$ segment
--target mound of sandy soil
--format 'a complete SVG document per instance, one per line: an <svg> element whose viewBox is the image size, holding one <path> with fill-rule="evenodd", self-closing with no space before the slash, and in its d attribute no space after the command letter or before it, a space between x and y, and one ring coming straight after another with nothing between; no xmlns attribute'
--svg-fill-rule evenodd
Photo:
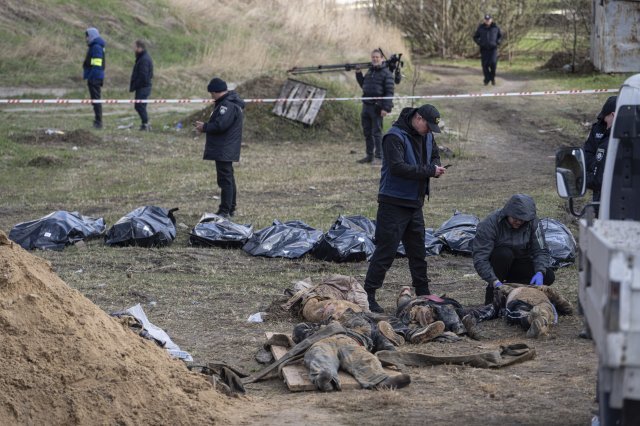
<svg viewBox="0 0 640 426"><path fill-rule="evenodd" d="M189 372L181 361L171 359L163 348L134 334L60 279L52 270L50 263L27 252L18 245L9 241L4 233L0 230L0 360L0 424L205 424L228 423L230 401L214 390L205 377Z"/></svg>

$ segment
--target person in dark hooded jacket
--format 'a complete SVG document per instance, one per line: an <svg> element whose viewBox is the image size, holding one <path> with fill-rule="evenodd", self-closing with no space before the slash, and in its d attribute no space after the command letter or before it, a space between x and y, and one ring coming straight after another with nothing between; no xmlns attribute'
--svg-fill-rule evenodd
<svg viewBox="0 0 640 426"><path fill-rule="evenodd" d="M197 130L202 133L206 133L206 141L203 159L215 161L217 174L217 183L221 190L220 205L216 214L225 217L233 216L236 210L237 189L234 175L233 162L239 162L240 156L245 103L235 91L229 91L226 82L219 78L213 78L207 88L215 102L214 108L207 124L198 120L195 124Z"/></svg>
<svg viewBox="0 0 640 426"><path fill-rule="evenodd" d="M536 214L536 206L534 201L530 196L523 194L515 194L507 202L504 207L493 212L478 224L476 235L472 241L473 263L478 274L487 284L485 299L485 304L493 303L494 295L494 288L502 286L502 282L529 284L538 286L543 285L551 285L555 279L555 275L550 266L551 260L543 229Z"/></svg>
<svg viewBox="0 0 640 426"><path fill-rule="evenodd" d="M129 91L135 93L135 100L144 100L148 99L151 93L153 74L153 62L151 57L147 51L145 42L141 40L137 40L134 45L134 50L136 58L135 64L132 72ZM149 131L150 129L147 111L147 103L136 103L134 107L141 119L140 131Z"/></svg>
<svg viewBox="0 0 640 426"><path fill-rule="evenodd" d="M86 30L85 34L88 47L83 66L83 78L87 81L91 100L101 99L101 90L104 81L106 64L105 49L106 43L100 36L99 31L95 28L91 27ZM98 129L102 128L102 107L101 103L93 103L94 115L94 121L93 126Z"/></svg>
<svg viewBox="0 0 640 426"><path fill-rule="evenodd" d="M478 27L473 38L475 43L480 47L481 59L481 63L484 76L484 86L490 84L495 85L495 78L498 56L498 47L502 40L502 34L500 29L493 21L492 16L488 14L484 16L484 21Z"/></svg>
<svg viewBox="0 0 640 426"><path fill-rule="evenodd" d="M364 287L367 293L370 310L374 312L384 312L375 299L376 290L382 287L387 272L396 256L399 243L403 242L408 260L413 284L417 296L430 294L428 285L425 240L425 228L422 208L426 197L429 193L429 178L443 175L446 169L440 166L440 156L432 133L440 133L439 123L440 114L434 106L427 104L417 108L404 108L399 118L383 138L383 157L379 190L377 220L375 236L376 247L369 264Z"/></svg>
<svg viewBox="0 0 640 426"><path fill-rule="evenodd" d="M586 169L586 188L593 190L593 202L599 202L603 177L604 168L611 128L614 120L617 98L617 96L611 96L606 101L597 117L597 121L593 125L583 148L585 153Z"/></svg>
<svg viewBox="0 0 640 426"><path fill-rule="evenodd" d="M382 138L383 118L392 111L393 103L391 99L385 99L375 100L369 99L363 101L363 105L361 115L361 123L366 144L366 156L358 161L360 163L371 163L375 157L378 160L382 158ZM356 66L356 78L359 85L363 91L363 97L393 97L395 87L393 75L384 62L381 50L375 49L371 54L371 64L366 74L363 75L360 69Z"/></svg>

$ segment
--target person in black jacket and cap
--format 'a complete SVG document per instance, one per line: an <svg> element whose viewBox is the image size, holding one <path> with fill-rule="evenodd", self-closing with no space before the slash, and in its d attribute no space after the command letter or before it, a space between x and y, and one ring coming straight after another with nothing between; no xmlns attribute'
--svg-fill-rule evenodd
<svg viewBox="0 0 640 426"><path fill-rule="evenodd" d="M361 115L361 122L366 142L366 156L358 161L360 163L372 163L375 155L376 159L382 159L382 138L383 118L390 113L393 107L393 103L391 99L384 99L376 100L371 99L364 100ZM395 85L393 75L383 61L382 53L379 49L375 49L371 54L371 64L367 72L364 76L358 66L356 69L356 78L359 85L363 91L363 97L393 97Z"/></svg>
<svg viewBox="0 0 640 426"><path fill-rule="evenodd" d="M135 64L132 72L129 91L135 93L135 100L144 100L148 99L151 93L153 74L153 62L151 57L146 50L146 43L141 40L137 40L134 45L134 50L136 58ZM150 131L147 109L147 103L136 103L135 108L141 119L140 131Z"/></svg>
<svg viewBox="0 0 640 426"><path fill-rule="evenodd" d="M551 260L543 229L537 216L535 202L531 197L525 194L515 194L507 202L504 207L493 212L478 224L476 234L472 242L472 252L474 266L478 274L487 284L485 296L485 305L493 302L494 288L502 286L504 282L528 284L537 286L546 285L551 285L555 279L554 271L550 268Z"/></svg>
<svg viewBox="0 0 640 426"><path fill-rule="evenodd" d="M502 39L502 34L500 28L493 22L492 15L485 14L483 23L478 26L473 38L476 44L480 47L481 59L481 63L484 76L484 83L485 87L489 83L495 86L495 75L497 66L498 54L498 48Z"/></svg>
<svg viewBox="0 0 640 426"><path fill-rule="evenodd" d="M387 272L396 256L400 241L404 244L414 288L417 296L430 294L428 285L423 208L425 196L429 194L429 178L443 175L446 169L440 166L440 156L432 133L440 133L439 123L440 114L434 106L427 104L417 108L404 108L398 119L384 137L382 143L384 153L378 197L377 221L375 234L376 248L371 258L364 286L368 296L370 311L380 313L384 311L377 302L375 296L377 289L381 288Z"/></svg>
<svg viewBox="0 0 640 426"><path fill-rule="evenodd" d="M584 146L586 165L586 186L593 191L593 202L600 202L602 180L611 128L613 124L615 115L617 96L611 96L606 101L597 117L597 121L593 124L587 140L585 141Z"/></svg>
<svg viewBox="0 0 640 426"><path fill-rule="evenodd" d="M215 102L213 111L207 123L196 121L195 126L198 131L207 135L203 160L211 160L216 162L217 182L221 190L220 205L216 214L226 218L234 215L236 210L237 189L234 175L233 162L238 162L240 158L244 112L245 103L235 91L229 91L226 82L219 78L213 78L207 88Z"/></svg>

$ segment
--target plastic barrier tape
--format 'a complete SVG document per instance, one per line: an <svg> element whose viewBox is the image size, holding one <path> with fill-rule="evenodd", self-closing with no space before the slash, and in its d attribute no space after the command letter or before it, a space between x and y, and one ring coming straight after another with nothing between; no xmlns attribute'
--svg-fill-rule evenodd
<svg viewBox="0 0 640 426"><path fill-rule="evenodd" d="M500 92L434 95L386 97L335 97L311 99L303 98L275 98L253 99L243 99L247 103L305 102L380 100L390 99L395 100L440 99L453 99L499 97L547 96L552 95L567 95L613 93L617 93L620 89L578 89L572 90L527 91L521 92ZM111 104L134 104L138 103L159 104L207 104L214 103L214 99L147 99L143 100L127 99L101 99L97 100L85 99L0 99L0 104L55 104L59 105L72 104L90 104L94 103Z"/></svg>

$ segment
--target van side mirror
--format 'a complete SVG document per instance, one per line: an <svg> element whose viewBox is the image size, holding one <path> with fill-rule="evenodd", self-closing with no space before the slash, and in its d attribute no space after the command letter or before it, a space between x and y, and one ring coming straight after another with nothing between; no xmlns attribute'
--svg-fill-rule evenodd
<svg viewBox="0 0 640 426"><path fill-rule="evenodd" d="M556 153L556 184L558 193L561 198L567 199L581 197L585 195L586 191L586 163L583 149L574 147L560 148Z"/></svg>

